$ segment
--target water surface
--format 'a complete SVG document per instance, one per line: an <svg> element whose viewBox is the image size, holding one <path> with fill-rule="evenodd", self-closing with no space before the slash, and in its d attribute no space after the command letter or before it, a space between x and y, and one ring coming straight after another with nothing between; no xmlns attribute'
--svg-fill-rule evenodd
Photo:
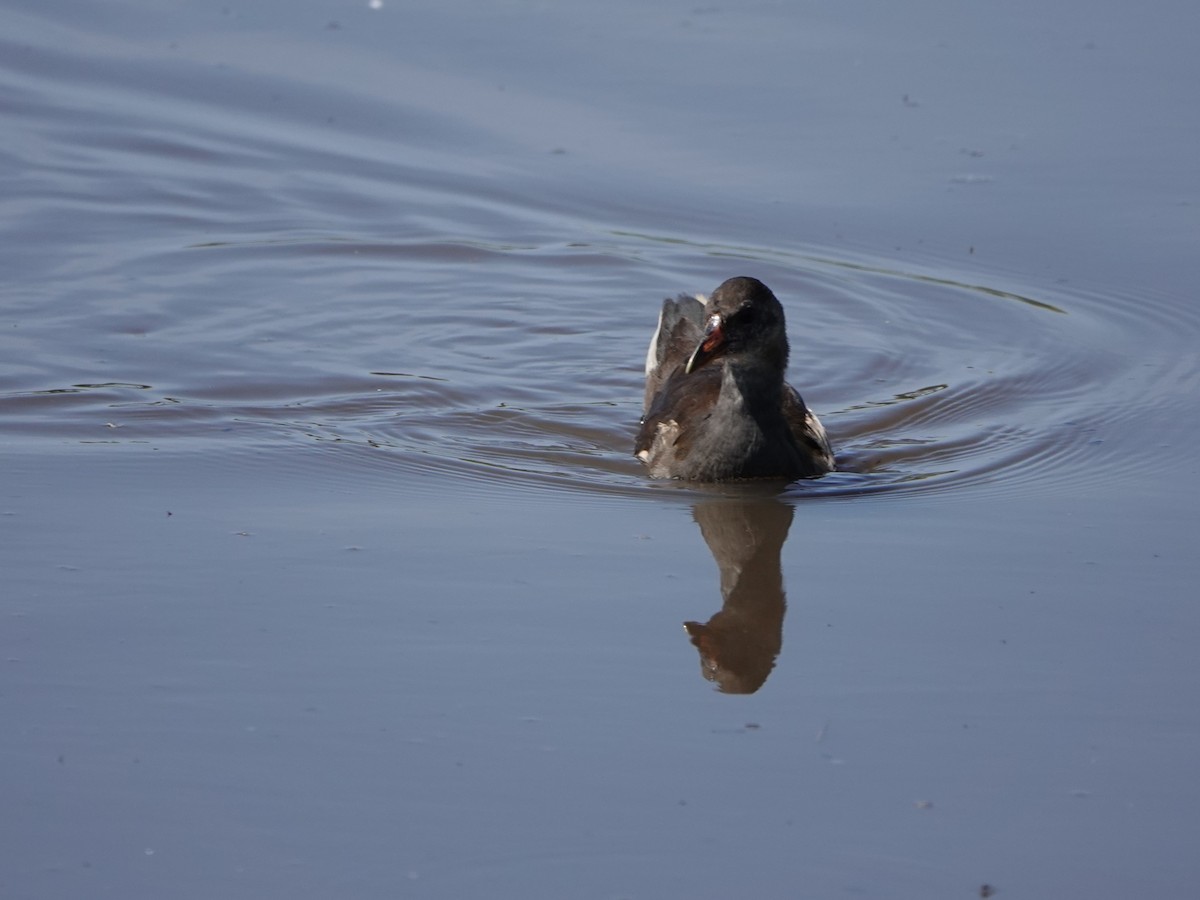
<svg viewBox="0 0 1200 900"><path fill-rule="evenodd" d="M0 887L5 896L376 897L977 896L984 883L1012 895L1118 897L1177 894L1194 880L1199 619L1193 607L1198 361L1192 263L1197 242L1195 11L1178 3L1147 21L1116 4L948 13L936 5L561 8L532 3L396 5L301 3L164 10L155 4L13 4L1 15L0 398L4 737ZM841 471L779 490L650 483L632 455L645 346L663 296L711 288L736 273L763 278L786 305L793 355L789 377L829 427Z"/></svg>

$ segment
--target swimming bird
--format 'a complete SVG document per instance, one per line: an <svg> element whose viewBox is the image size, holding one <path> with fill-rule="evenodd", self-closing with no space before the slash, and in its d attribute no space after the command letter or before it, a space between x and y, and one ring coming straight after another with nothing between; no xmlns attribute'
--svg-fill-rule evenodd
<svg viewBox="0 0 1200 900"><path fill-rule="evenodd" d="M644 412L634 452L647 466L651 477L708 482L755 478L813 478L834 470L835 461L825 430L794 388L784 382L789 354L783 307L768 287L756 278L736 277L723 282L708 299L686 295L665 301L647 356Z"/></svg>

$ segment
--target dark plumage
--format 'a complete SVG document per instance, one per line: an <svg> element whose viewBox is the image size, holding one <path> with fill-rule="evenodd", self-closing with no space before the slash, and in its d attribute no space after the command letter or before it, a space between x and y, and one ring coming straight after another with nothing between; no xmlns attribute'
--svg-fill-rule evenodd
<svg viewBox="0 0 1200 900"><path fill-rule="evenodd" d="M824 429L796 391L784 382L789 352L783 308L769 288L755 278L739 277L724 281L707 301L686 295L666 300L647 356L644 413L634 452L647 465L651 477L706 481L777 477L791 479L815 477L834 470L834 459Z"/></svg>

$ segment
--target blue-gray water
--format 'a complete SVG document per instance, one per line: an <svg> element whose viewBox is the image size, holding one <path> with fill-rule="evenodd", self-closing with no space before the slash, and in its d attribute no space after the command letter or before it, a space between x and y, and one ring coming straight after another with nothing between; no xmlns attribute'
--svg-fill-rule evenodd
<svg viewBox="0 0 1200 900"><path fill-rule="evenodd" d="M985 883L1008 897L1184 896L1195 882L1200 738L1196 526L1200 318L1193 293L1200 236L1200 81L1194 5L1017 4L991 10L936 3L655 5L285 3L160 5L93 1L0 10L0 717L0 896L7 898L976 897ZM631 452L645 348L662 297L741 274L762 277L785 302L794 356L789 376L827 424L844 471L773 495L744 486L710 490L648 482Z"/></svg>

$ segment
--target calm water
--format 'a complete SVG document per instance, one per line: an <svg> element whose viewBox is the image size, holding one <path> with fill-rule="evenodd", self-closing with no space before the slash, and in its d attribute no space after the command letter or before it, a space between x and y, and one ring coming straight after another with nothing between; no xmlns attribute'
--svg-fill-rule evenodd
<svg viewBox="0 0 1200 900"><path fill-rule="evenodd" d="M1118 3L965 10L932 4L697 6L305 3L284 4L10 3L0 14L0 442L0 557L5 575L0 604L0 893L5 897L974 897L985 883L1012 897L1182 896L1195 884L1200 739L1196 525L1200 320L1193 289L1200 234L1195 7L1163 4L1151 21ZM736 273L762 277L786 304L794 354L790 378L829 427L842 471L779 491L650 483L632 457L645 349L663 295L710 289Z"/></svg>

